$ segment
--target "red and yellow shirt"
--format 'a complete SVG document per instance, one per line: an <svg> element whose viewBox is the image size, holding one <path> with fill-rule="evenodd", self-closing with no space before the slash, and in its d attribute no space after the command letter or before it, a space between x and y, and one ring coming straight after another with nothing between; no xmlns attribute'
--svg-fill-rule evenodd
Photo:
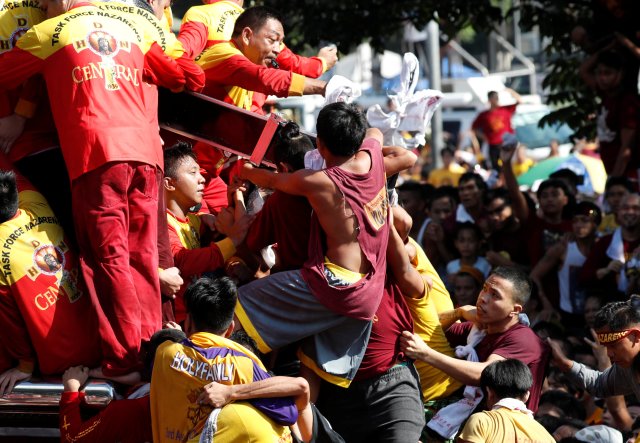
<svg viewBox="0 0 640 443"><path fill-rule="evenodd" d="M37 360L41 372L45 374L60 374L69 367L79 365L93 366L99 364L100 358L97 322L89 298L83 289L79 275L77 255L69 248L62 229L43 196L34 190L26 182L19 180L19 209L14 217L0 225L0 325L0 341L11 357L19 362L19 367L26 372L33 368L33 363Z"/></svg>
<svg viewBox="0 0 640 443"><path fill-rule="evenodd" d="M226 102L247 110L252 110L253 91L269 95L275 95L280 97L299 96L303 94L305 78L304 76L287 71L269 68L255 64L245 57L232 41L228 41L215 44L202 53L196 61L205 71L206 83L203 93L209 96Z"/></svg>
<svg viewBox="0 0 640 443"><path fill-rule="evenodd" d="M23 78L24 83L13 89L0 93L0 117L5 117L15 113L27 119L23 132L14 143L9 153L9 158L13 163L29 155L54 147L58 145L57 135L46 94L44 82L40 76L35 76L30 78ZM9 51L16 45L17 40L33 26L45 20L47 16L36 0L17 0L5 3L0 10L0 54Z"/></svg>
<svg viewBox="0 0 640 443"><path fill-rule="evenodd" d="M135 161L163 167L161 147L156 143L158 128L148 124L143 80L164 86L172 90L181 90L185 85L185 75L176 62L164 54L161 48L146 31L125 14L117 12L106 12L91 4L82 3L66 13L34 26L19 40L16 47L0 56L0 86L9 90L18 86L25 77L41 72L45 79L53 113L69 175L72 180L83 174L112 161Z"/></svg>
<svg viewBox="0 0 640 443"><path fill-rule="evenodd" d="M184 282L175 299L175 316L177 321L185 320L186 312L183 299L184 293L189 284L200 277L202 273L216 270L223 267L225 263L235 252L235 247L232 241L227 239L203 247L200 238L203 228L199 215L190 212L185 219L178 218L171 211L167 210L167 216L170 246L174 260L174 265L179 269Z"/></svg>

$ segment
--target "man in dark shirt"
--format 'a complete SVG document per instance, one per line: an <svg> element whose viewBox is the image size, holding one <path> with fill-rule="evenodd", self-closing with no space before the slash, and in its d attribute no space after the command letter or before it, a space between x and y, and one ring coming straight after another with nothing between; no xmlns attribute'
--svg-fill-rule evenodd
<svg viewBox="0 0 640 443"><path fill-rule="evenodd" d="M445 316L450 324L462 318L467 322L452 324L447 331L447 337L452 345L466 345L466 339L474 323L481 325L486 335L475 348L479 361L473 362L450 357L433 350L421 340L419 336L405 330L401 339L402 348L407 356L421 360L436 367L456 379L468 385L479 386L482 370L492 362L512 358L522 361L529 367L533 376L533 384L527 407L533 411L537 410L539 398L549 354L548 346L540 340L530 328L520 323L519 316L530 295L531 285L526 275L517 268L499 267L493 271L485 283L479 295L476 307L465 306L441 315L441 322Z"/></svg>

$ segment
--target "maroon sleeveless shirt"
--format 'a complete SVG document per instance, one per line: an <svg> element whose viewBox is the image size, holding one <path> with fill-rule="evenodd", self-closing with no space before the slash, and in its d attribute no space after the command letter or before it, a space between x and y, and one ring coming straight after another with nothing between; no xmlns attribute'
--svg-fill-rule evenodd
<svg viewBox="0 0 640 443"><path fill-rule="evenodd" d="M359 228L357 239L364 256L368 260L371 270L356 283L346 286L329 286L324 273L324 259L326 251L324 232L314 211L312 216L308 251L309 257L301 272L312 293L327 308L339 314L357 319L368 320L372 319L380 303L384 287L386 268L386 254L389 232L388 202L383 158L380 144L374 139L366 139L359 151L370 154L372 164L369 172L365 174L355 174L344 170L336 166L323 170L343 194L346 202L353 212Z"/></svg>

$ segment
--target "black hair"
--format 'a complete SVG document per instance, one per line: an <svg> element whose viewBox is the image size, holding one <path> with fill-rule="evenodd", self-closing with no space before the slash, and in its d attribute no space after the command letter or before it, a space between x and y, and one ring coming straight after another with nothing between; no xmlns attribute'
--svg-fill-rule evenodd
<svg viewBox="0 0 640 443"><path fill-rule="evenodd" d="M462 231L472 231L476 237L477 242L482 240L482 233L479 227L474 223L468 221L466 222L460 222L456 223L454 233L454 239L458 240L457 239L459 235Z"/></svg>
<svg viewBox="0 0 640 443"><path fill-rule="evenodd" d="M624 176L612 176L608 178L605 187L605 197L612 186L622 186L630 192L628 193L632 193L635 191L631 182L628 177Z"/></svg>
<svg viewBox="0 0 640 443"><path fill-rule="evenodd" d="M475 182L477 187L482 191L487 191L487 185L483 178L478 174L474 172L466 172L460 176L458 183L459 188L463 182L471 181L471 180Z"/></svg>
<svg viewBox="0 0 640 443"><path fill-rule="evenodd" d="M530 369L522 361L515 359L507 359L494 362L485 367L481 373L480 384L483 389L491 388L499 399L508 398L524 399L527 393L531 388L533 384L533 378Z"/></svg>
<svg viewBox="0 0 640 443"><path fill-rule="evenodd" d="M268 20L273 19L282 23L283 21L281 15L276 11L270 8L263 6L255 6L246 9L243 13L239 15L235 23L232 38L235 38L239 36L244 28L249 28L256 32L265 25Z"/></svg>
<svg viewBox="0 0 640 443"><path fill-rule="evenodd" d="M154 361L157 349L162 344L167 341L171 341L177 343L182 341L187 338L186 334L181 330L168 328L156 331L151 337L148 343L145 344L144 349L144 369L142 374L143 380L150 380Z"/></svg>
<svg viewBox="0 0 640 443"><path fill-rule="evenodd" d="M572 170L568 168L562 168L550 174L548 178L559 179L565 179L569 181L569 182L574 188L583 183L584 177L577 174Z"/></svg>
<svg viewBox="0 0 640 443"><path fill-rule="evenodd" d="M4 223L14 217L18 209L19 200L18 195L18 191L15 172L11 171L0 170L0 223Z"/></svg>
<svg viewBox="0 0 640 443"><path fill-rule="evenodd" d="M595 66L602 65L615 70L620 71L624 70L624 60L622 56L618 52L612 51L607 51L599 54Z"/></svg>
<svg viewBox="0 0 640 443"><path fill-rule="evenodd" d="M596 315L594 321L594 329L603 329L606 327L613 332L625 330L632 325L640 323L640 295L632 295L629 300L620 302L612 302L608 303L601 308Z"/></svg>
<svg viewBox="0 0 640 443"><path fill-rule="evenodd" d="M538 335L538 331L546 331L549 337L553 339L560 340L564 338L566 334L565 335L564 329L560 326L558 324L546 321L540 321L535 324L531 329Z"/></svg>
<svg viewBox="0 0 640 443"><path fill-rule="evenodd" d="M433 202L440 199L445 197L449 198L452 207L454 210L456 205L458 201L458 196L457 191L454 187L450 186L440 186L434 190L430 197L428 204L428 208L431 209Z"/></svg>
<svg viewBox="0 0 640 443"><path fill-rule="evenodd" d="M572 216L581 215L585 215L593 218L593 220L596 226L599 226L602 220L602 212L600 208L595 204L591 202L585 201L581 201L576 204L572 209Z"/></svg>
<svg viewBox="0 0 640 443"><path fill-rule="evenodd" d="M277 164L284 163L292 167L294 171L304 169L304 158L306 153L314 149L314 147L309 137L301 133L297 123L291 121L279 128L277 135L274 142L274 159Z"/></svg>
<svg viewBox="0 0 640 443"><path fill-rule="evenodd" d="M241 345L246 348L254 354L260 358L262 357L261 353L260 353L256 342L253 338L249 336L247 332L243 330L235 330L229 337L229 339Z"/></svg>
<svg viewBox="0 0 640 443"><path fill-rule="evenodd" d="M497 96L498 94L498 92L492 90L487 93L487 98L490 99L494 96Z"/></svg>
<svg viewBox="0 0 640 443"><path fill-rule="evenodd" d="M431 185L426 183L422 183L415 181L409 180L404 182L399 186L397 187L397 191L412 192L418 194L419 199L426 203L435 192L435 188Z"/></svg>
<svg viewBox="0 0 640 443"><path fill-rule="evenodd" d="M567 418L571 418L583 421L586 417L585 409L581 402L569 393L562 390L548 390L541 395L539 402L539 406L546 403L551 404L559 409L563 412L563 416Z"/></svg>
<svg viewBox="0 0 640 443"><path fill-rule="evenodd" d="M512 206L512 202L511 198L507 189L503 188L496 188L489 190L485 193L484 200L484 205L487 206L495 199L502 199L506 205Z"/></svg>
<svg viewBox="0 0 640 443"><path fill-rule="evenodd" d="M174 145L164 150L163 156L164 158L164 176L167 177L176 178L177 170L179 166L186 157L190 157L197 161L197 157L190 144L184 141L179 141Z"/></svg>
<svg viewBox="0 0 640 443"><path fill-rule="evenodd" d="M233 320L234 311L237 301L237 289L235 284L229 277L224 277L213 279L202 277L190 285L185 292L184 297L186 309L194 326L197 331L201 331L208 332L219 335L224 333L229 327Z"/></svg>
<svg viewBox="0 0 640 443"><path fill-rule="evenodd" d="M342 102L336 102L328 105L321 109L316 122L317 137L332 154L338 156L350 156L355 154L359 149L363 142L367 128L367 123L366 118L360 109L354 104L349 104Z"/></svg>
<svg viewBox="0 0 640 443"><path fill-rule="evenodd" d="M536 195L538 199L544 190L551 188L557 188L561 189L565 196L569 197L571 194L566 183L559 179L555 178L551 178L543 181L539 186L537 192L536 190Z"/></svg>
<svg viewBox="0 0 640 443"><path fill-rule="evenodd" d="M444 157L444 154L448 154L452 156L454 156L454 149L453 149L449 147L445 147L441 149L440 153L441 157Z"/></svg>
<svg viewBox="0 0 640 443"><path fill-rule="evenodd" d="M532 285L526 273L519 268L515 267L499 266L491 271L490 276L495 275L504 279L512 283L513 291L512 297L514 302L524 306L530 298Z"/></svg>

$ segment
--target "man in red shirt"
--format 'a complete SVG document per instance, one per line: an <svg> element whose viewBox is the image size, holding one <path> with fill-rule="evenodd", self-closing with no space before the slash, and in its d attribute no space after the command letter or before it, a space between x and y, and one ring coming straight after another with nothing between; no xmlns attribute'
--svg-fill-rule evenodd
<svg viewBox="0 0 640 443"><path fill-rule="evenodd" d="M514 133L511 123L512 116L516 112L516 108L521 100L520 96L514 90L507 88L506 91L510 93L516 101L514 105L500 106L497 91L490 91L488 94L489 109L480 113L473 122L472 127L473 131L481 133L481 138L488 144L491 163L492 168L498 169L498 162L500 146L502 143L502 138L505 133Z"/></svg>
<svg viewBox="0 0 640 443"><path fill-rule="evenodd" d="M405 331L401 340L403 350L409 357L418 359L434 366L458 380L468 385L479 386L482 370L492 362L512 358L522 361L529 367L533 376L533 384L527 404L528 408L535 412L537 408L549 354L548 346L527 326L520 323L519 316L530 295L531 285L526 275L517 268L500 267L495 269L486 281L478 297L476 307L468 306L457 308L448 321L452 322L461 319L468 320L463 323L453 323L446 332L448 340L453 346L466 344L466 339L474 323L483 325L487 334L475 348L479 361L473 362L450 357L433 350L416 334Z"/></svg>
<svg viewBox="0 0 640 443"><path fill-rule="evenodd" d="M161 325L157 240L158 188L161 176L162 152L158 128L150 124L146 107L145 81L152 82L176 91L183 89L188 80L176 62L164 54L161 48L145 30L140 28L126 15L115 11L106 13L93 4L70 0L44 0L41 4L49 17L62 17L44 21L27 32L12 50L0 55L0 83L4 89L15 87L26 77L40 72L45 79L63 154L72 184L73 215L81 254L81 266L92 302L97 311L103 356L102 370L96 370L92 375L118 376L127 374L139 368L138 354L142 340L147 340Z"/></svg>

